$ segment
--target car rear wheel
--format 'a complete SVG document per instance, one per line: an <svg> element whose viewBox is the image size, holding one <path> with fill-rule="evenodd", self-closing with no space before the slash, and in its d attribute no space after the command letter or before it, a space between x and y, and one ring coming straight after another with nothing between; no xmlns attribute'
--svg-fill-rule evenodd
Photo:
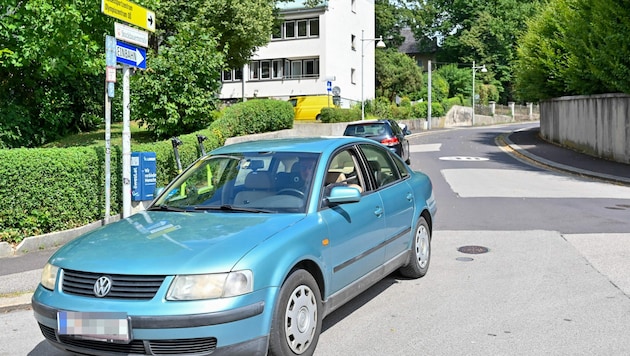
<svg viewBox="0 0 630 356"><path fill-rule="evenodd" d="M270 336L269 355L281 356L288 355L312 355L316 347L321 330L322 322L322 306L320 290L315 280L310 273L304 270L297 270L290 275L281 288L278 302L274 312Z"/></svg>
<svg viewBox="0 0 630 356"><path fill-rule="evenodd" d="M400 273L404 276L410 278L418 278L423 277L427 273L429 266L431 254L431 235L429 227L424 217L420 217L416 227L412 245L412 254L408 265L400 268Z"/></svg>

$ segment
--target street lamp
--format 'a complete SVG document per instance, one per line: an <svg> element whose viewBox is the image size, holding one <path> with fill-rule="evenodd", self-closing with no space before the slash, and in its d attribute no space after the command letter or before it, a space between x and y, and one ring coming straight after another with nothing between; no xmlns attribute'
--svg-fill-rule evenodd
<svg viewBox="0 0 630 356"><path fill-rule="evenodd" d="M366 41L377 41L376 48L384 48L386 47L381 35L377 38L372 38L368 39L364 38L364 30L362 30L361 35L361 120L365 120L364 105L364 49L364 45Z"/></svg>
<svg viewBox="0 0 630 356"><path fill-rule="evenodd" d="M479 67L475 66L475 61L473 61L472 72L472 126L476 125L475 124L475 74L477 69L480 69L482 73L486 73L487 71L485 64Z"/></svg>

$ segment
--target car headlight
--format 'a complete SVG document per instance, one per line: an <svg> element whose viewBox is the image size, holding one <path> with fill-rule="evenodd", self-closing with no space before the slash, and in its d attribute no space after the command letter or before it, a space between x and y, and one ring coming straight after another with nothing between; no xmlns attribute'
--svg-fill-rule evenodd
<svg viewBox="0 0 630 356"><path fill-rule="evenodd" d="M168 300L197 300L236 296L252 292L253 290L253 273L249 270L241 270L228 273L197 275L179 275L175 277L168 291L166 298Z"/></svg>
<svg viewBox="0 0 630 356"><path fill-rule="evenodd" d="M45 288L50 290L54 290L56 279L59 269L58 267L48 263L44 266L41 277L41 285Z"/></svg>

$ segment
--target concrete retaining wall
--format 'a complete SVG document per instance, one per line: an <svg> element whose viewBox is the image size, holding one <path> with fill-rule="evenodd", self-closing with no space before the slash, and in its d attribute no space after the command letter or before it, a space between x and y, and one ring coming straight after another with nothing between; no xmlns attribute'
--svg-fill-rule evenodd
<svg viewBox="0 0 630 356"><path fill-rule="evenodd" d="M541 136L547 140L598 157L612 160L623 163L630 163L630 96L625 94L605 94L603 95L562 97L541 102L540 106L541 124Z"/></svg>

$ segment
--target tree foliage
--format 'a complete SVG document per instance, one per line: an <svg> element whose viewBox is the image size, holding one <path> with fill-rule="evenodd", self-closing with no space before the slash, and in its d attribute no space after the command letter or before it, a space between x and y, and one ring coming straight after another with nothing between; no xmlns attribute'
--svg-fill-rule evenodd
<svg viewBox="0 0 630 356"><path fill-rule="evenodd" d="M414 60L408 56L392 48L384 50L377 50L375 55L376 77L376 88L377 96L386 97L393 101L396 96L407 96L413 99L419 99L420 93L423 85L421 69L416 64Z"/></svg>
<svg viewBox="0 0 630 356"><path fill-rule="evenodd" d="M106 26L114 23L100 14L99 6L88 0L66 1L54 4L46 0L30 0L14 2L4 1L0 8L0 92L6 94L0 104L0 147L36 146L68 133L91 128L100 120L103 97L103 77L98 75L104 67L103 40Z"/></svg>
<svg viewBox="0 0 630 356"><path fill-rule="evenodd" d="M565 95L585 95L612 92L621 92L630 93L630 51L627 40L630 35L630 9L625 2L610 0L556 0L549 3L543 12L531 21L519 47L516 69L517 77L517 89L520 96L529 100L545 99Z"/></svg>
<svg viewBox="0 0 630 356"><path fill-rule="evenodd" d="M513 62L516 57L517 40L525 30L526 20L535 14L540 10L540 1L520 0L410 0L406 3L412 17L410 20L416 39L426 38L437 39L440 46L437 53L439 62L448 63L464 63L470 66L473 61L487 66L489 73L479 78L497 86L501 93L501 101L512 100Z"/></svg>
<svg viewBox="0 0 630 356"><path fill-rule="evenodd" d="M114 19L100 13L100 1L84 0L25 0L13 1L3 0L0 4L0 91L7 94L5 100L0 101L0 147L38 146L68 134L92 128L102 122L104 97L104 37L113 34ZM212 0L207 1L159 0L134 1L154 11L157 18L156 32L150 36L150 48L148 52L147 70L132 77L132 119L141 119L159 137L186 132L207 125L211 120L216 94L220 87L220 70L242 66L257 49L269 40L274 19L273 14L275 2ZM120 103L115 100L113 120L120 120ZM120 82L116 87L117 101L121 90Z"/></svg>

